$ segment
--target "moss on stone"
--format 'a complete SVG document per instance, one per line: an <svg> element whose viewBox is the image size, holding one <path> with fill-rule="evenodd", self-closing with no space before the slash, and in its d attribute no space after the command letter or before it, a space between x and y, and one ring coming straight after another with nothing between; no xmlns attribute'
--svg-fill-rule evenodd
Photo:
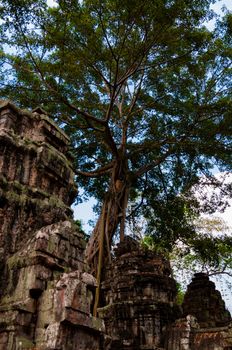
<svg viewBox="0 0 232 350"><path fill-rule="evenodd" d="M13 255L9 258L7 260L7 262L6 262L9 269L10 270L16 269L17 267L17 269L21 268L25 266L25 262L23 257L19 257L19 256L15 254Z"/></svg>
<svg viewBox="0 0 232 350"><path fill-rule="evenodd" d="M3 178L1 182L5 182L0 191L1 196L7 199L9 203L14 204L18 204L22 207L33 204L40 208L59 208L65 211L70 211L71 209L61 200L56 196L48 193L39 189L31 188L21 184L17 181L11 182L7 182L6 178ZM43 197L41 198L35 198L38 197Z"/></svg>
<svg viewBox="0 0 232 350"><path fill-rule="evenodd" d="M59 127L54 121L45 114L40 114L39 117L40 119L45 121L47 122L56 129L56 133L59 135L56 135L57 138L62 139L60 136L61 134L63 137L66 141L68 144L70 141L70 140L67 134L61 129Z"/></svg>
<svg viewBox="0 0 232 350"><path fill-rule="evenodd" d="M42 146L47 150L48 161L51 160L52 157L58 158L68 169L69 167L71 171L73 167L71 162L64 154L60 152L53 146L52 145L45 142L42 142L41 145Z"/></svg>
<svg viewBox="0 0 232 350"><path fill-rule="evenodd" d="M25 337L21 336L19 337L17 337L16 340L18 344L18 349L22 350L25 349L30 349L34 348L35 344L29 339Z"/></svg>
<svg viewBox="0 0 232 350"><path fill-rule="evenodd" d="M104 314L106 313L111 309L115 307L115 304L109 304L107 305L106 305L102 307L98 308L98 313L100 313L102 318L102 316L105 317L102 315L106 315Z"/></svg>
<svg viewBox="0 0 232 350"><path fill-rule="evenodd" d="M104 330L104 325L102 319L94 317L92 317L92 322L93 328L97 330L102 331Z"/></svg>
<svg viewBox="0 0 232 350"><path fill-rule="evenodd" d="M34 150L32 151L37 152L37 149L40 145L41 144L37 141L30 139L27 137L20 135L16 134L13 129L11 129L7 131L8 136L12 137L11 138L11 142L17 147L23 148L23 149L25 152L29 150L29 151Z"/></svg>
<svg viewBox="0 0 232 350"><path fill-rule="evenodd" d="M23 116L25 116L31 119L43 120L55 128L57 133L63 136L63 137L66 141L67 144L70 140L67 134L61 129L59 127L52 119L45 114L36 113L36 109L34 113L25 109L21 109L17 107L8 99L9 100L1 101L0 104L0 111L8 108L10 109L18 115ZM61 137L58 138L62 139Z"/></svg>
<svg viewBox="0 0 232 350"><path fill-rule="evenodd" d="M24 206L27 202L28 198L26 194L18 194L13 191L9 191L5 193L5 196L7 200L11 203L16 203L14 202L20 203L21 206Z"/></svg>
<svg viewBox="0 0 232 350"><path fill-rule="evenodd" d="M1 299L1 302L0 311L10 310L8 311L12 310L12 303L14 302L14 298L12 296L6 295L7 296L3 296ZM5 305L9 305L8 307Z"/></svg>

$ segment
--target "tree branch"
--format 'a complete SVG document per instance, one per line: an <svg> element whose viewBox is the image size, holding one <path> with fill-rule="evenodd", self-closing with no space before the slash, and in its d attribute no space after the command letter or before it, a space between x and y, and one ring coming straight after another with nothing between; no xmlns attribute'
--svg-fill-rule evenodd
<svg viewBox="0 0 232 350"><path fill-rule="evenodd" d="M109 172L110 172L113 167L115 162L113 160L112 162L103 167L97 169L91 172L86 172L78 170L75 171L76 175L80 175L88 177L98 177L103 175Z"/></svg>
<svg viewBox="0 0 232 350"><path fill-rule="evenodd" d="M161 156L157 159L142 167L135 172L135 176L138 177L146 173L155 167L163 162L168 156L172 154L174 150L172 149L171 149L167 151Z"/></svg>

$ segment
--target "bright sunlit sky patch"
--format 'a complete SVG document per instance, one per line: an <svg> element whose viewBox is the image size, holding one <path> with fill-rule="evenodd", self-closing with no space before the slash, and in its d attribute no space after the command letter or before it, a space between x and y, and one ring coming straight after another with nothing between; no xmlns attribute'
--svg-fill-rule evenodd
<svg viewBox="0 0 232 350"><path fill-rule="evenodd" d="M230 10L232 10L232 1L230 0L220 0L218 1L213 5L211 7L217 14L221 14L222 13L221 9L224 5L225 6ZM47 4L52 7L55 6L56 6L56 1L54 0L47 0Z"/></svg>

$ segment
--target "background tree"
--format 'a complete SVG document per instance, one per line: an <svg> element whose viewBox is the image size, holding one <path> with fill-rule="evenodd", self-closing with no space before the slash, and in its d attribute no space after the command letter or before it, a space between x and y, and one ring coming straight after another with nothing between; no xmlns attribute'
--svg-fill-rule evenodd
<svg viewBox="0 0 232 350"><path fill-rule="evenodd" d="M202 218L196 222L196 228L197 234L193 235L190 241L188 241L188 245L184 242L178 246L176 246L172 253L173 258L177 269L181 268L189 271L191 266L192 271L197 272L201 271L206 273L210 276L214 276L222 274L232 278L232 253L231 248L232 244L232 240L229 229L221 219L214 217L216 218Z"/></svg>
<svg viewBox="0 0 232 350"><path fill-rule="evenodd" d="M99 200L99 217L87 247L86 255L94 273L104 260L110 259L110 246L117 231L123 240L126 220L143 215L149 220L148 230L154 238L161 237L169 249L180 236L191 235L194 231L186 217L186 208L196 203L187 192L196 183L203 172L208 179L213 181L212 172L215 166L224 171L231 169L231 43L232 17L228 13L222 22L218 22L215 31L209 32L203 24L213 16L209 8L211 0L160 0L152 1L126 0L122 2L117 0L90 1L58 0L56 8L48 8L44 0L2 0L0 9L2 17L1 28L1 95L19 102L21 106L32 107L41 104L71 137L78 184L85 188L85 195L92 195ZM228 194L229 187L224 186L223 191Z"/></svg>
<svg viewBox="0 0 232 350"><path fill-rule="evenodd" d="M191 279L194 272L204 272L211 278L213 278L214 282L219 282L224 297L231 309L231 299L227 297L229 292L231 295L232 284L231 280L232 274L232 248L231 228L227 227L225 223L222 219L215 217L204 217L195 221L196 228L196 232L188 242L179 241L175 246L172 252L169 256L173 269L174 275L180 283L184 291L191 280ZM223 291L223 286L225 286L225 290Z"/></svg>

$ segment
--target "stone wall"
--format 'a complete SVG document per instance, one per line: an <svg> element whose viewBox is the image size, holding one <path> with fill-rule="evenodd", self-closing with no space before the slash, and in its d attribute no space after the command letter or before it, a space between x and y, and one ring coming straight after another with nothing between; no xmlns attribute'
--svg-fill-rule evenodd
<svg viewBox="0 0 232 350"><path fill-rule="evenodd" d="M232 350L232 324L228 322L227 326L221 327L205 328L201 328L197 320L194 316L189 315L184 318L179 319L175 321L172 325L168 327L166 334L165 345L165 350Z"/></svg>
<svg viewBox="0 0 232 350"><path fill-rule="evenodd" d="M102 321L92 316L93 301L96 284L95 279L84 270L83 253L84 246L82 237L71 225L70 221L64 221L41 228L28 242L25 247L7 259L8 272L6 289L0 304L0 349L24 349L36 347L38 349L87 349L100 349L100 333L104 331L104 325Z"/></svg>

